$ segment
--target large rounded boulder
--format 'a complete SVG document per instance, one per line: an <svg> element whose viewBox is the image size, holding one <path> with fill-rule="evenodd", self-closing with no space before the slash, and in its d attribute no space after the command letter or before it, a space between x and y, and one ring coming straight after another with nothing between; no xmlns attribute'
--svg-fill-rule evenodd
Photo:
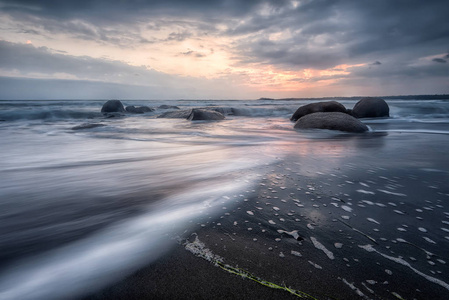
<svg viewBox="0 0 449 300"><path fill-rule="evenodd" d="M191 112L191 111L189 108L188 110L184 110L170 111L164 113L158 116L157 118L163 118L180 119L186 119L190 116Z"/></svg>
<svg viewBox="0 0 449 300"><path fill-rule="evenodd" d="M125 109L127 112L137 114L142 114L147 112L151 112L155 110L154 109L147 106L127 106Z"/></svg>
<svg viewBox="0 0 449 300"><path fill-rule="evenodd" d="M192 109L192 110L191 114L187 117L187 119L192 121L199 120L221 120L225 119L225 117L222 113L215 111L211 110L199 109Z"/></svg>
<svg viewBox="0 0 449 300"><path fill-rule="evenodd" d="M370 97L366 97L357 102L351 112L352 115L357 118L370 118L385 117L389 117L389 107L385 100L378 98Z"/></svg>
<svg viewBox="0 0 449 300"><path fill-rule="evenodd" d="M296 121L302 117L309 114L320 112L337 112L346 113L347 111L345 107L340 103L335 101L325 101L327 102L322 102L312 103L299 107L289 120L294 121Z"/></svg>
<svg viewBox="0 0 449 300"><path fill-rule="evenodd" d="M121 112L125 112L125 109L121 101L117 100L109 100L102 106L101 111L103 113L110 113Z"/></svg>
<svg viewBox="0 0 449 300"><path fill-rule="evenodd" d="M360 133L368 131L368 127L360 121L352 116L348 114L340 112L317 112L302 117L295 123L294 128L299 129L323 129L343 131L347 132Z"/></svg>

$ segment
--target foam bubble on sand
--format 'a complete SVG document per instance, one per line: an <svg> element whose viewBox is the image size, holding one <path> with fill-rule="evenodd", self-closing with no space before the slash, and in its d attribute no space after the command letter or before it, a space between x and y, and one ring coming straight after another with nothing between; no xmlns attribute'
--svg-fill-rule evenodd
<svg viewBox="0 0 449 300"><path fill-rule="evenodd" d="M277 224L272 220L268 220L268 223L272 225L273 225Z"/></svg>
<svg viewBox="0 0 449 300"><path fill-rule="evenodd" d="M374 219L372 218L367 218L367 220L373 223L381 225L380 224L380 223Z"/></svg>
<svg viewBox="0 0 449 300"><path fill-rule="evenodd" d="M369 187L369 185L363 182L359 182L359 184L365 187Z"/></svg>
<svg viewBox="0 0 449 300"><path fill-rule="evenodd" d="M343 244L341 243L335 242L337 243L334 243L335 248L339 249L342 248Z"/></svg>
<svg viewBox="0 0 449 300"><path fill-rule="evenodd" d="M333 260L335 258L332 252L330 251L322 244L315 238L314 237L310 237L310 238L312 242L315 247L316 248L323 251L329 259Z"/></svg>
<svg viewBox="0 0 449 300"><path fill-rule="evenodd" d="M350 218L350 216L342 215L341 218L345 220L349 220Z"/></svg>
<svg viewBox="0 0 449 300"><path fill-rule="evenodd" d="M367 286L366 283L363 282L361 283L365 288L367 290L372 294L374 294L374 291Z"/></svg>
<svg viewBox="0 0 449 300"><path fill-rule="evenodd" d="M320 265L316 264L313 262L309 260L308 262L313 266L318 269L322 269L322 267Z"/></svg>
<svg viewBox="0 0 449 300"><path fill-rule="evenodd" d="M363 299L368 299L370 298L366 296L361 290L356 287L355 286L353 283L349 283L345 278L342 278L342 281L349 287L359 296L365 298Z"/></svg>
<svg viewBox="0 0 449 300"><path fill-rule="evenodd" d="M218 262L223 262L223 258L219 256L214 254L210 249L206 248L205 244L198 239L198 236L195 236L195 240L192 242L186 242L185 247L185 249L197 256L205 259L211 262L220 261Z"/></svg>
<svg viewBox="0 0 449 300"><path fill-rule="evenodd" d="M359 244L359 247L369 252L375 252L387 259L407 267L416 273L429 281L439 285L449 290L449 284L439 279L426 274L418 270L413 267L406 261L399 257L393 257L378 251L371 245L367 245L361 246Z"/></svg>
<svg viewBox="0 0 449 300"><path fill-rule="evenodd" d="M401 193L397 193L385 190L379 189L378 190L378 191L386 194L398 196L405 197L408 195Z"/></svg>
<svg viewBox="0 0 449 300"><path fill-rule="evenodd" d="M427 229L426 229L422 227L418 227L418 230L425 233L426 231L427 233Z"/></svg>
<svg viewBox="0 0 449 300"><path fill-rule="evenodd" d="M375 193L374 192L361 189L355 191L357 191L357 192L365 194L370 194L374 195Z"/></svg>
<svg viewBox="0 0 449 300"><path fill-rule="evenodd" d="M308 222L307 227L312 230L314 229L314 226L313 226L309 223Z"/></svg>
<svg viewBox="0 0 449 300"><path fill-rule="evenodd" d="M397 210L392 210L396 213L402 215L404 215L404 212Z"/></svg>
<svg viewBox="0 0 449 300"><path fill-rule="evenodd" d="M423 238L428 242L434 244L436 244L436 242L429 238L424 236Z"/></svg>
<svg viewBox="0 0 449 300"><path fill-rule="evenodd" d="M352 212L354 210L350 207L345 205L342 205L341 208L346 211L348 212Z"/></svg>
<svg viewBox="0 0 449 300"><path fill-rule="evenodd" d="M397 230L402 232L406 232L407 230L404 228L398 227Z"/></svg>
<svg viewBox="0 0 449 300"><path fill-rule="evenodd" d="M366 282L372 285L376 284L378 282L374 280L366 280Z"/></svg>
<svg viewBox="0 0 449 300"><path fill-rule="evenodd" d="M291 250L291 254L298 257L302 257L302 254L301 253L297 251Z"/></svg>
<svg viewBox="0 0 449 300"><path fill-rule="evenodd" d="M289 232L284 230L279 229L279 230L276 231L281 234L284 233L291 236L295 239L297 240L299 237L298 230L294 230Z"/></svg>
<svg viewBox="0 0 449 300"><path fill-rule="evenodd" d="M273 210L277 211L281 210L277 207L273 207Z"/></svg>
<svg viewBox="0 0 449 300"><path fill-rule="evenodd" d="M252 216L255 214L251 211L246 211L247 213L248 214Z"/></svg>
<svg viewBox="0 0 449 300"><path fill-rule="evenodd" d="M392 275L393 273L391 270L387 269L385 269L385 271L388 275Z"/></svg>

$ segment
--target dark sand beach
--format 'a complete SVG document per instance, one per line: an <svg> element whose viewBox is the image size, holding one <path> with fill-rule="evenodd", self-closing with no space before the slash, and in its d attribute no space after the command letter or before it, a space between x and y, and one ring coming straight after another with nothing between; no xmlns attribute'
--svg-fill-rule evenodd
<svg viewBox="0 0 449 300"><path fill-rule="evenodd" d="M449 295L448 275L449 213L449 162L447 158L449 139L436 134L422 134L398 132L382 134L326 136L312 131L309 138L299 143L289 142L278 146L288 150L287 156L259 170L260 174L258 186L242 195L235 195L236 200L224 207L221 216L199 220L195 229L185 233L170 253L120 282L85 299L291 299L298 298L285 290L277 290L222 269L198 254L186 250L186 243L198 240L214 255L221 257L224 263L248 272L260 279L306 293L313 299L447 299Z"/></svg>

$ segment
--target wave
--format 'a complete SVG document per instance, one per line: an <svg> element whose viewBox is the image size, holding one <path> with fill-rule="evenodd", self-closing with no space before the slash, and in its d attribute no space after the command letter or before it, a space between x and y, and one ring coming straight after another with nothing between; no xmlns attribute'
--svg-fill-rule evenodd
<svg viewBox="0 0 449 300"><path fill-rule="evenodd" d="M75 110L65 109L47 109L31 110L25 111L21 110L9 111L0 111L0 120L6 121L29 120L58 120L81 119L91 119L98 118L102 116L100 112Z"/></svg>
<svg viewBox="0 0 449 300"><path fill-rule="evenodd" d="M241 178L231 178L225 181L221 178L213 183L209 182L192 187L186 192L167 197L161 204L150 211L139 216L115 224L87 238L29 259L25 259L0 274L0 299L57 299L81 296L102 288L160 257L171 247L176 240L176 236L184 232L190 221L199 217L214 215L220 213L222 205L232 205L236 200L236 196L254 185L253 179L245 176Z"/></svg>

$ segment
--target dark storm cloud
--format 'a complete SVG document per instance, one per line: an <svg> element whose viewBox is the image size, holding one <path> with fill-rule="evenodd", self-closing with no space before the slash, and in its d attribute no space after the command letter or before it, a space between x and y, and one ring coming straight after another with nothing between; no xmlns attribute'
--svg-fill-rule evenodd
<svg viewBox="0 0 449 300"><path fill-rule="evenodd" d="M447 61L445 59L441 58L436 58L432 59L432 61L440 63L446 63Z"/></svg>
<svg viewBox="0 0 449 300"><path fill-rule="evenodd" d="M387 57L402 52L403 59L410 59L445 52L449 39L449 23L446 18L449 13L449 6L446 1L381 1L307 1L295 8L287 9L266 17L259 16L254 17L243 25L237 25L232 31L251 32L242 28L256 28L257 32L243 40L239 46L243 60L259 61L265 63L282 64L286 66L295 66L299 68L328 68L343 63L360 63L377 58ZM288 39L276 41L270 41L270 32L288 30L291 35ZM267 30L262 30L265 24L273 24Z"/></svg>
<svg viewBox="0 0 449 300"><path fill-rule="evenodd" d="M254 7L265 1L259 0L247 0L243 1L233 0L197 0L193 1L177 0L155 1L131 0L126 1L118 0L69 0L65 1L55 0L21 0L17 1L9 0L2 0L2 10L12 13L17 12L24 12L30 14L59 19L63 19L80 18L93 20L95 19L99 22L113 22L117 21L122 22L127 18L133 18L137 16L156 16L160 15L193 16L199 16L208 17L208 15L223 16L233 16L238 17L246 14L251 11ZM286 2L272 0L273 4Z"/></svg>

